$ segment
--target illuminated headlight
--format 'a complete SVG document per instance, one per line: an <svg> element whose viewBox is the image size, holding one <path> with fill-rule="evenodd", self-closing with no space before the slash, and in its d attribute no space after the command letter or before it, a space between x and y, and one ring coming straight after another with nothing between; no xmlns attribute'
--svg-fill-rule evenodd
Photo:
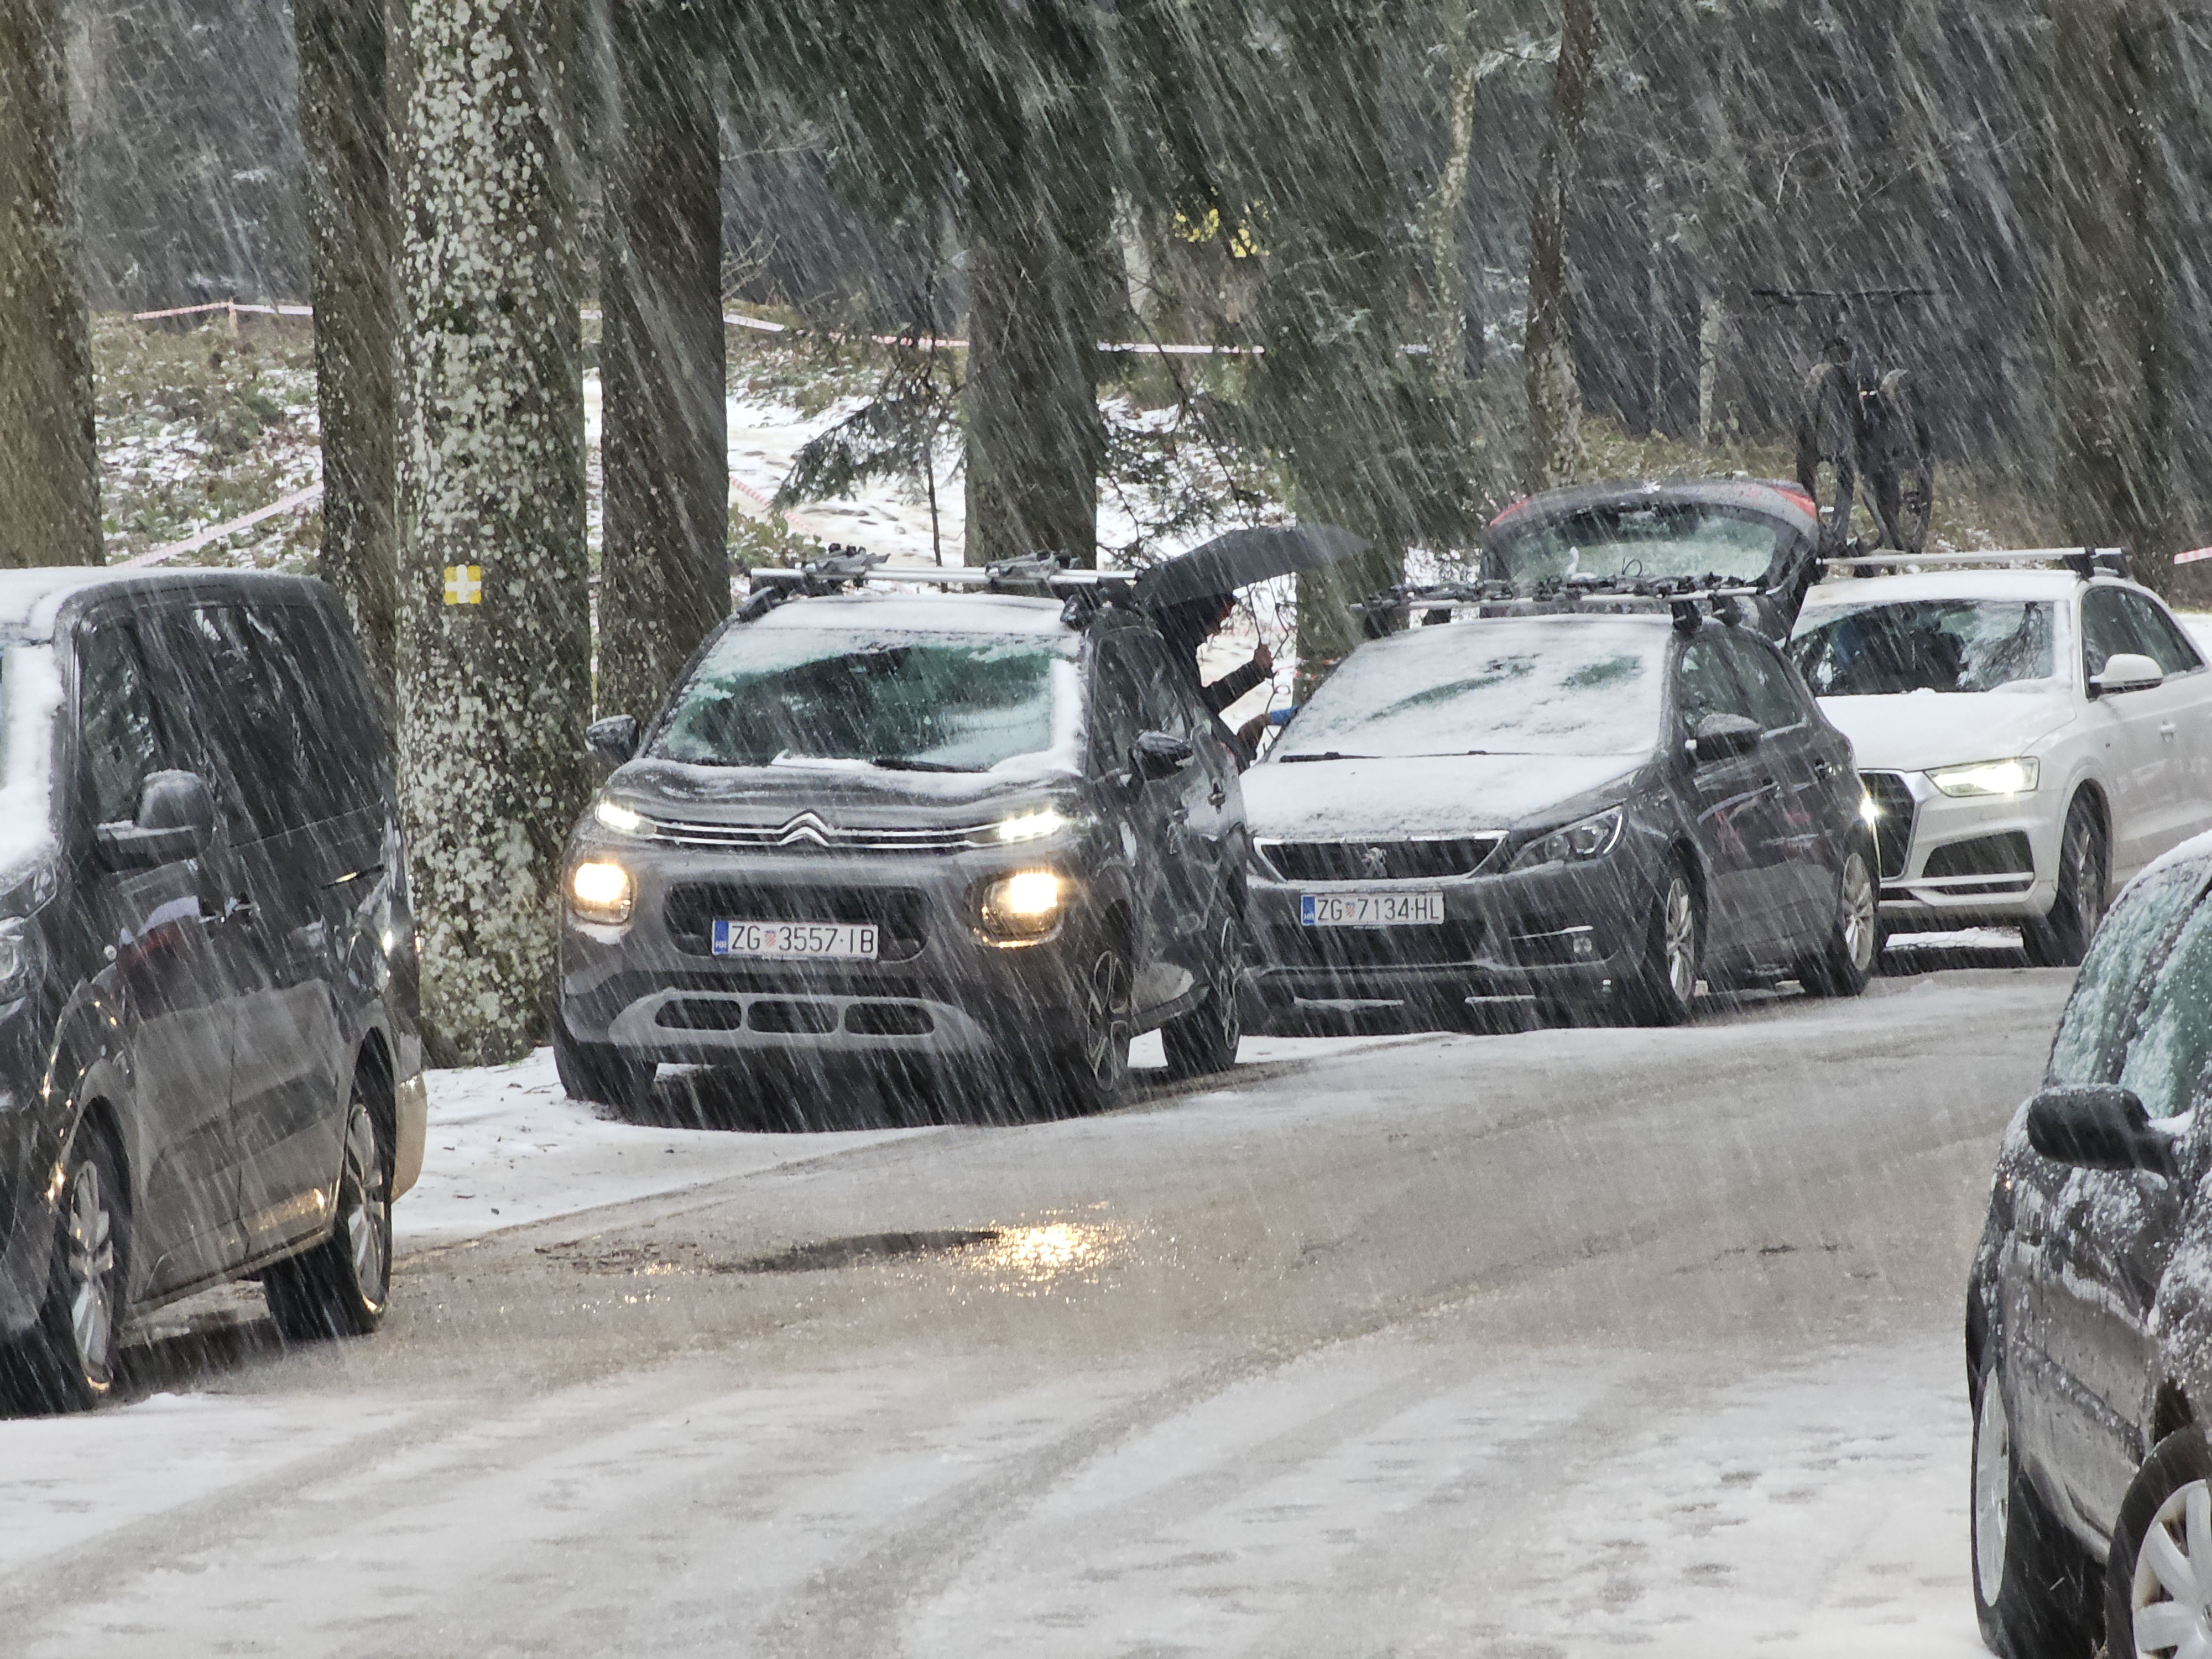
<svg viewBox="0 0 2212 1659"><path fill-rule="evenodd" d="M1876 824L1883 815L1883 810L1870 794L1863 794L1859 811L1863 821L1870 825Z"/></svg>
<svg viewBox="0 0 2212 1659"><path fill-rule="evenodd" d="M1055 807L1048 806L1014 815L991 826L983 835L988 840L1000 843L1027 842L1051 837L1074 825L1075 820Z"/></svg>
<svg viewBox="0 0 2212 1659"><path fill-rule="evenodd" d="M639 834L645 829L647 822L644 816L629 808L611 799L601 798L595 804L592 815L599 824L617 834L629 836Z"/></svg>
<svg viewBox="0 0 2212 1659"><path fill-rule="evenodd" d="M1537 839L1522 851L1510 867L1516 871L1538 868L1550 864L1579 862L1601 857L1610 852L1620 840L1624 822L1623 809L1614 808L1569 825Z"/></svg>
<svg viewBox="0 0 2212 1659"><path fill-rule="evenodd" d="M11 998L22 994L32 976L34 949L28 921L21 918L0 921L0 998Z"/></svg>
<svg viewBox="0 0 2212 1659"><path fill-rule="evenodd" d="M982 889L977 908L982 930L992 938L1016 941L1037 939L1049 933L1058 926L1071 884L1055 871L1033 868L994 879Z"/></svg>
<svg viewBox="0 0 2212 1659"><path fill-rule="evenodd" d="M2019 757L1929 770L1927 776L1940 792L1950 797L1990 797L2017 795L2033 792L2039 784L2039 763L2034 757Z"/></svg>
<svg viewBox="0 0 2212 1659"><path fill-rule="evenodd" d="M571 908L582 920L617 925L629 921L634 903L634 885L629 873L621 866L608 860L584 860L572 869L568 883Z"/></svg>

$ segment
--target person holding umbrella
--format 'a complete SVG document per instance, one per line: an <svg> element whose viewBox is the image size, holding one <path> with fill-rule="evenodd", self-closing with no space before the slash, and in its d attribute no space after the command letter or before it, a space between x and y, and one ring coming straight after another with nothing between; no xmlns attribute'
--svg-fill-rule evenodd
<svg viewBox="0 0 2212 1659"><path fill-rule="evenodd" d="M1204 704L1216 716L1261 684L1272 679L1273 658L1264 641L1248 662L1218 679L1206 683L1201 676L1197 658L1206 641L1218 631L1235 611L1234 595L1223 593L1182 601L1162 608L1155 616L1162 634L1181 659L1188 659Z"/></svg>

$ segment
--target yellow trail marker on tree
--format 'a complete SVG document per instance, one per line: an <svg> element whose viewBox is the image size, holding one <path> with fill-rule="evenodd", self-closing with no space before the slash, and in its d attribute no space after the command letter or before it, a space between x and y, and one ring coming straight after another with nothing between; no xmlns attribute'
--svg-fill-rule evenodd
<svg viewBox="0 0 2212 1659"><path fill-rule="evenodd" d="M481 565L469 564L443 567L444 601L447 605L480 605L483 598L483 574Z"/></svg>

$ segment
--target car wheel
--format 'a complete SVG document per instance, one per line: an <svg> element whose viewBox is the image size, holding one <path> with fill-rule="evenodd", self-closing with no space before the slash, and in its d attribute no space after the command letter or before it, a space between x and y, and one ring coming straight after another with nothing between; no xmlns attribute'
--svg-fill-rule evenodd
<svg viewBox="0 0 2212 1659"><path fill-rule="evenodd" d="M1083 971L1073 1015L1074 1041L1060 1057L1055 1080L1063 1103L1070 1111L1079 1114L1107 1109L1120 1103L1127 1088L1129 1048L1133 1036L1133 976L1127 956L1117 943L1105 942L1095 946Z"/></svg>
<svg viewBox="0 0 2212 1659"><path fill-rule="evenodd" d="M2077 796L2069 807L2061 842L2057 893L2048 916L2027 922L2022 928L2023 945L2031 962L2039 966L2077 967L2084 957L2105 910L2109 866L2104 835L2094 809L2086 796Z"/></svg>
<svg viewBox="0 0 2212 1659"><path fill-rule="evenodd" d="M1823 952L1800 965L1796 977L1808 996L1856 996L1862 993L1871 978L1882 946L1882 929L1879 914L1879 892L1863 849L1855 848L1847 854L1838 881L1837 913Z"/></svg>
<svg viewBox="0 0 2212 1659"><path fill-rule="evenodd" d="M1649 921L1642 961L1615 992L1619 1012L1631 1024L1652 1026L1679 1025L1692 1018L1701 969L1705 928L1701 907L1686 871L1673 865Z"/></svg>
<svg viewBox="0 0 2212 1659"><path fill-rule="evenodd" d="M1219 1073L1233 1067L1243 1030L1238 994L1245 961L1242 933L1233 916L1224 916L1217 926L1204 1000L1194 1011L1166 1024L1162 1033L1169 1076L1176 1079Z"/></svg>
<svg viewBox="0 0 2212 1659"><path fill-rule="evenodd" d="M380 1325L388 1307L392 1253L389 1149L362 1088L357 1082L349 1108L334 1226L331 1236L308 1252L273 1265L262 1279L272 1318L283 1336L297 1341L370 1334Z"/></svg>
<svg viewBox="0 0 2212 1659"><path fill-rule="evenodd" d="M2108 1557L2106 1586L2106 1652L2114 1659L2146 1659L2212 1651L2212 1448L2200 1427L2191 1426L2164 1438L2147 1459L2122 1502Z"/></svg>
<svg viewBox="0 0 2212 1659"><path fill-rule="evenodd" d="M59 1412L88 1409L110 1397L118 1375L129 1231L128 1198L118 1156L96 1123L82 1125L64 1162L46 1294L36 1322L14 1343L0 1369L9 1403L24 1411Z"/></svg>
<svg viewBox="0 0 2212 1659"><path fill-rule="evenodd" d="M1993 1361L1984 1370L1976 1403L1971 1464L1970 1563L1980 1634L1991 1650L2008 1659L2057 1659L2063 1655L2087 1659L2094 1645L2087 1627L2086 1564L2021 1474L1999 1374Z"/></svg>
<svg viewBox="0 0 2212 1659"><path fill-rule="evenodd" d="M579 1042L569 1035L564 1021L556 1016L552 1032L556 1074L564 1091L571 1099L608 1106L624 1112L636 1111L647 1103L658 1070L657 1063L630 1059L612 1045Z"/></svg>

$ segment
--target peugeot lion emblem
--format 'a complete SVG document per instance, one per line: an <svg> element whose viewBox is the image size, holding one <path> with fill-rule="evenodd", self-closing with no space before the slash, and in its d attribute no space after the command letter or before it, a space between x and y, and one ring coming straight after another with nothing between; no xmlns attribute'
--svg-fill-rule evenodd
<svg viewBox="0 0 2212 1659"><path fill-rule="evenodd" d="M1365 848L1361 855L1366 876L1374 878L1382 878L1388 876L1388 855L1385 848L1379 846L1371 846Z"/></svg>

